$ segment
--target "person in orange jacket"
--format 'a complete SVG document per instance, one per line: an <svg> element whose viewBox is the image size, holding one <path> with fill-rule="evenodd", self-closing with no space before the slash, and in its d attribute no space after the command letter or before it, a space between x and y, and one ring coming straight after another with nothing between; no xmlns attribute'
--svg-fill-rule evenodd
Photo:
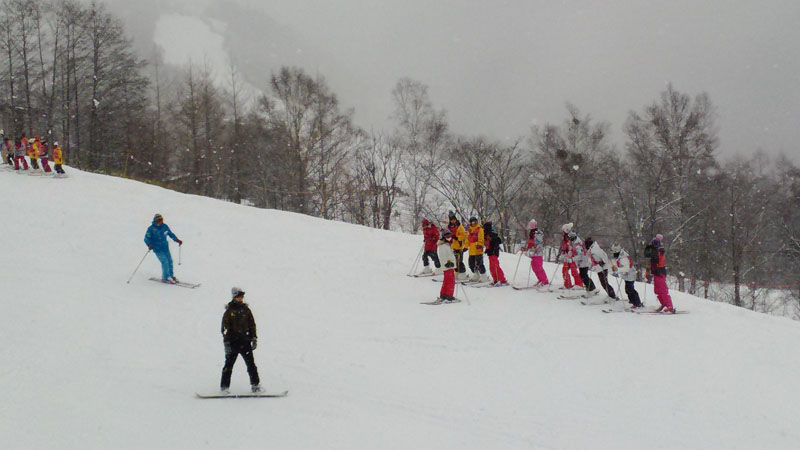
<svg viewBox="0 0 800 450"><path fill-rule="evenodd" d="M54 166L56 173L62 175L66 175L62 167L63 163L64 163L63 152L57 141L55 141L53 147L53 158Z"/></svg>
<svg viewBox="0 0 800 450"><path fill-rule="evenodd" d="M467 239L469 246L469 258L468 263L473 275L469 280L475 282L481 282L489 280L483 261L484 247L484 231L476 217L470 217L470 224Z"/></svg>
<svg viewBox="0 0 800 450"><path fill-rule="evenodd" d="M31 163L31 167L34 169L39 169L38 159L39 157L39 144L38 139L39 138L35 137L27 141L26 150ZM26 140L23 136L23 144Z"/></svg>
<svg viewBox="0 0 800 450"><path fill-rule="evenodd" d="M466 232L463 226L457 218L455 212L451 211L449 213L449 219L448 228L452 235L451 244L451 248L456 259L456 267L455 269L456 277L461 280L465 279L466 275L466 268L463 259L463 254L466 238Z"/></svg>

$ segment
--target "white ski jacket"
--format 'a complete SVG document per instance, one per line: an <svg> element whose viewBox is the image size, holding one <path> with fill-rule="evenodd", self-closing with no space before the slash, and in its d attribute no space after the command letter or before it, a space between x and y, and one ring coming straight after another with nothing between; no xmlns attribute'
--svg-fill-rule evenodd
<svg viewBox="0 0 800 450"><path fill-rule="evenodd" d="M615 263L618 269L618 272L621 278L625 281L636 281L636 272L634 264L632 259L629 255L625 250L621 250L618 257Z"/></svg>
<svg viewBox="0 0 800 450"><path fill-rule="evenodd" d="M455 269L455 256L450 243L446 241L440 240L438 246L438 255L440 263L443 267L443 270Z"/></svg>
<svg viewBox="0 0 800 450"><path fill-rule="evenodd" d="M612 264L607 254L599 245L596 240L589 249L589 256L591 260L592 265L591 270L595 272L600 272L604 270L609 270Z"/></svg>

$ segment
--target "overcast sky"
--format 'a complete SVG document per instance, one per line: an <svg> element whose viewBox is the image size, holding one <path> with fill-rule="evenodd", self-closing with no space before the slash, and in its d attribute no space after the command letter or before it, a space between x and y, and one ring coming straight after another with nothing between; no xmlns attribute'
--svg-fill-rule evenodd
<svg viewBox="0 0 800 450"><path fill-rule="evenodd" d="M562 121L566 115L565 102L570 102L597 119L611 123L616 146L623 146L622 126L630 110L641 111L645 105L654 102L669 81L681 92L693 95L707 91L717 108L721 155L750 154L760 147L772 155L781 151L800 161L800 5L800 1L688 0L653 1L593 0L233 0L261 10L305 40L296 50L326 55L304 63L306 69L324 74L345 105L356 108L356 122L364 128L390 127L391 91L399 77L410 77L427 84L435 107L446 109L454 132L513 140L526 135L531 125ZM177 3L210 4L215 0L176 0L160 4L165 13Z"/></svg>

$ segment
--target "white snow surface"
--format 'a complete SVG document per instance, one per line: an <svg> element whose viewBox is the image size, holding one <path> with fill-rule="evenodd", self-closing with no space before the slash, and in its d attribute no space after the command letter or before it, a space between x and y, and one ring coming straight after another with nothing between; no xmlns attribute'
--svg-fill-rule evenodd
<svg viewBox="0 0 800 450"><path fill-rule="evenodd" d="M751 449L800 449L800 357L800 323L672 292L676 308L692 311L688 315L658 316L600 313L600 307L557 298L554 293L467 288L468 302L434 307L418 303L436 298L440 286L429 278L405 277L420 247L421 238L283 212L247 207L68 168L69 179L51 179L0 171L0 208L5 237L2 249L0 336L0 440L4 449ZM287 398L199 400L194 392L217 393L223 359L220 320L233 285L242 287L258 323L259 344L255 354L263 385L270 391L291 390ZM196 290L147 281L160 273L159 263L151 253L129 285L126 281L147 251L142 238L156 211L184 242L179 266L177 245L171 244L178 278L204 283ZM248 391L247 373L241 359L234 368L233 391ZM518 256L505 254L500 258L507 277L513 276ZM523 258L517 283L526 282L528 261ZM646 302L652 307L656 300L648 287Z"/></svg>

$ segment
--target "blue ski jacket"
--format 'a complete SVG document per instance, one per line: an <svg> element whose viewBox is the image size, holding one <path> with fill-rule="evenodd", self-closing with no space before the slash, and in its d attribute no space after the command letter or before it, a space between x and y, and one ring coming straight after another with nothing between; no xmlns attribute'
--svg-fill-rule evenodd
<svg viewBox="0 0 800 450"><path fill-rule="evenodd" d="M154 220L151 225L147 230L144 239L145 244L149 246L153 245L153 251L157 253L164 252L169 250L167 239L167 235L173 240L177 242L178 240L177 236L172 232L168 225L165 224L157 225Z"/></svg>

